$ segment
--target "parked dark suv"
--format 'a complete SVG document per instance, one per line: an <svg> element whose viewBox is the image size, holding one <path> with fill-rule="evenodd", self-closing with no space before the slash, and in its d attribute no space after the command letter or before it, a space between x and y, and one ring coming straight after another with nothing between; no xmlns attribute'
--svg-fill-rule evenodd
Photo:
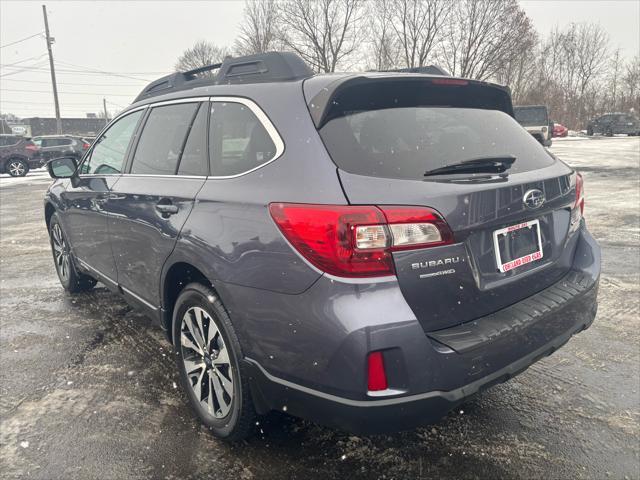
<svg viewBox="0 0 640 480"><path fill-rule="evenodd" d="M640 122L637 118L630 114L618 113L611 113L592 119L588 124L587 129L587 133L590 137L598 132L607 136L612 136L615 134L640 135Z"/></svg>
<svg viewBox="0 0 640 480"><path fill-rule="evenodd" d="M35 137L31 140L38 146L38 153L41 160L45 163L55 158L66 156L72 156L79 160L90 146L90 143L83 138L69 135L59 135L55 136L43 136Z"/></svg>
<svg viewBox="0 0 640 480"><path fill-rule="evenodd" d="M53 160L48 166L55 180L46 194L44 206L56 268L62 285L70 292L86 290L99 281L148 313L165 329L174 346L181 381L196 414L220 438L237 439L249 434L257 415L277 410L356 432L395 431L434 421L474 393L514 376L564 344L573 335L589 327L595 317L601 251L585 226L582 177L546 150L514 120L509 90L497 85L436 75L385 73L314 75L299 57L285 52L225 60L214 79L197 79L197 71L174 74L153 83L101 133L77 169L73 158Z"/></svg>
<svg viewBox="0 0 640 480"><path fill-rule="evenodd" d="M0 134L0 173L7 173L12 176L17 177L25 176L31 168L38 168L42 166L40 159L37 156L37 146L27 138L16 135L10 135Z"/></svg>

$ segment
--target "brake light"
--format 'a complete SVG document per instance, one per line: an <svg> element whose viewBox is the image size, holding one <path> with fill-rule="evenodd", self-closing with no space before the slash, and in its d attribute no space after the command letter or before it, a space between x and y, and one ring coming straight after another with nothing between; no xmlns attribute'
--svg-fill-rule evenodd
<svg viewBox="0 0 640 480"><path fill-rule="evenodd" d="M469 81L460 79L445 78L439 79L441 78L435 78L431 80L431 82L436 85L447 85L464 86L468 85Z"/></svg>
<svg viewBox="0 0 640 480"><path fill-rule="evenodd" d="M383 356L381 351L377 351L375 352L371 352L368 356L368 391L380 391L388 389L388 384L384 364Z"/></svg>
<svg viewBox="0 0 640 480"><path fill-rule="evenodd" d="M38 147L34 144L27 144L26 146L25 144L25 149L30 151L34 151L34 152L38 150Z"/></svg>
<svg viewBox="0 0 640 480"><path fill-rule="evenodd" d="M83 150L87 150L90 146L90 144L85 142L83 142L82 147Z"/></svg>
<svg viewBox="0 0 640 480"><path fill-rule="evenodd" d="M268 206L272 217L286 238L298 252L319 269L330 274L343 277L369 277L395 275L392 257L392 251L422 248L452 243L453 236L448 226L437 213L427 207L377 206L347 206L274 203Z"/></svg>

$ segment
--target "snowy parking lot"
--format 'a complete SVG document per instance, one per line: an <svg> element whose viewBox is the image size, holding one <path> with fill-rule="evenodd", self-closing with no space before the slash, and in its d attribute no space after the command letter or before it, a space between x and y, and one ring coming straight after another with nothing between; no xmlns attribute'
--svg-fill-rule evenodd
<svg viewBox="0 0 640 480"><path fill-rule="evenodd" d="M235 446L217 441L194 419L180 390L169 344L158 329L148 327L150 322L100 285L92 292L72 297L64 294L55 274L43 218L42 197L50 181L44 169L32 172L25 178L0 177L0 465L3 478L70 479L138 478L143 479L214 478L254 479L399 478L640 478L640 469L640 229L640 137L634 137L557 139L549 150L584 174L586 195L585 216L591 232L604 249L598 314L593 326L513 380L483 392L433 426L393 435L358 437L280 415L269 417L258 426L259 435Z"/></svg>

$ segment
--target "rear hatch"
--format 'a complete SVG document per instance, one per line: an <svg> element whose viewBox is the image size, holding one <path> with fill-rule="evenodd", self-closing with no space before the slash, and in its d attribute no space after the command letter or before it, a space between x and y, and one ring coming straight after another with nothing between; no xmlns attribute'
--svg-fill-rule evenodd
<svg viewBox="0 0 640 480"><path fill-rule="evenodd" d="M514 120L508 90L490 84L452 79L398 77L394 78L360 78L350 84L346 81L336 88L327 88L308 100L311 112L327 149L338 168L338 174L349 203L359 205L397 205L429 207L440 214L453 232L453 243L429 248L395 251L393 257L401 290L425 330L432 331L457 325L497 311L522 300L558 281L571 267L575 246L574 233L578 225L574 209L576 202L575 173L547 151ZM472 160L515 158L505 172L440 174L424 175L439 168Z"/></svg>

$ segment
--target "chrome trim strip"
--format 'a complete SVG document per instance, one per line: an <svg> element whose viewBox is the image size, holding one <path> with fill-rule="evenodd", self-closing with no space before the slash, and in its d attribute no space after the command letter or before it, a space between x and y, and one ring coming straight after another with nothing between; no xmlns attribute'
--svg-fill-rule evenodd
<svg viewBox="0 0 640 480"><path fill-rule="evenodd" d="M101 277L101 280L106 280L113 285L117 287L118 286L117 282L113 280L108 276L104 274L90 265L84 261L80 259L76 259L83 267L87 269L92 271Z"/></svg>
<svg viewBox="0 0 640 480"><path fill-rule="evenodd" d="M155 103L150 103L146 105L150 108L154 108L160 106L176 104L185 103L194 103L198 102L209 101L209 96L203 97L187 97L178 99L163 101Z"/></svg>
<svg viewBox="0 0 640 480"><path fill-rule="evenodd" d="M106 280L110 283L119 288L125 293L131 296L151 309L156 311L160 308L153 305L138 295L134 293L130 290L120 285L109 277L93 267L88 264L84 261L79 259L76 259L83 267L93 272L99 276L101 280Z"/></svg>
<svg viewBox="0 0 640 480"><path fill-rule="evenodd" d="M158 307L154 306L130 290L120 285L119 284L120 289L124 292L130 295L140 302L144 304L151 309L157 312L158 308Z"/></svg>
<svg viewBox="0 0 640 480"><path fill-rule="evenodd" d="M251 110L268 133L276 148L276 152L273 158L247 171L237 174L225 176L221 176L211 175L207 177L203 176L196 176L192 177L188 176L173 175L133 174L124 173L112 174L101 174L98 176L116 176L118 175L156 177L191 178L224 179L238 178L257 170L273 162L282 156L285 150L285 144L274 125L264 111L253 101L243 97L227 96L217 96L203 97L189 97L146 104L126 111L113 119L107 126L118 120L126 115L142 109L174 104L186 103L203 102L208 101L214 103L239 103L245 106ZM80 177L94 176L91 174L85 174ZM96 138L100 137L101 133Z"/></svg>
<svg viewBox="0 0 640 480"><path fill-rule="evenodd" d="M124 177L154 177L165 178L188 179L198 179L202 180L207 178L207 176L202 176L180 175L150 174L133 174L125 173L121 175Z"/></svg>

